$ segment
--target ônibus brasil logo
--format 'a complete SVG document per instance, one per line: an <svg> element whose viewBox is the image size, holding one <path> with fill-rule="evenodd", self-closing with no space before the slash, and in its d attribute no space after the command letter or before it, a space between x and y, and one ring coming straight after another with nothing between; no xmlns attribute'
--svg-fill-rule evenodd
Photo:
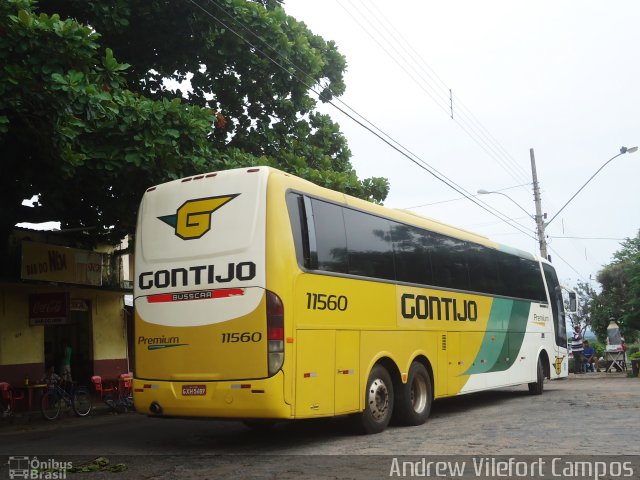
<svg viewBox="0 0 640 480"><path fill-rule="evenodd" d="M217 210L238 196L240 194L233 194L190 200L187 201L179 207L175 214L158 217L158 219L174 228L175 235L184 240L199 239L211 229L212 214Z"/></svg>

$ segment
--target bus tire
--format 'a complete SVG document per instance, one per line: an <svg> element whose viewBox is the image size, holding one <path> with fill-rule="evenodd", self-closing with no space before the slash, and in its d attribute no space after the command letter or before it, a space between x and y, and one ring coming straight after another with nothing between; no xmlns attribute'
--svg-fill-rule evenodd
<svg viewBox="0 0 640 480"><path fill-rule="evenodd" d="M544 372L542 362L542 358L539 358L537 364L537 378L536 382L528 383L528 387L530 395L542 395L544 388Z"/></svg>
<svg viewBox="0 0 640 480"><path fill-rule="evenodd" d="M392 415L394 403L394 394L392 381L390 376L386 369L381 365L375 365L369 375L365 392L365 406L364 410L358 417L358 429L365 434L372 434L379 433L385 430L389 423Z"/></svg>
<svg viewBox="0 0 640 480"><path fill-rule="evenodd" d="M397 419L400 424L410 426L416 426L425 423L429 415L433 396L432 384L430 376L424 365L418 362L413 362L410 367L406 384L401 384L400 389L397 393L396 414Z"/></svg>

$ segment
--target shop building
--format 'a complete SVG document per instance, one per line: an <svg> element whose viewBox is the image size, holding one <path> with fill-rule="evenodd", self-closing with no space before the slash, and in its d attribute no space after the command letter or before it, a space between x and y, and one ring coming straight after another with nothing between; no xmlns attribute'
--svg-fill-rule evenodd
<svg viewBox="0 0 640 480"><path fill-rule="evenodd" d="M133 321L131 307L125 306L125 295L132 293L129 277L130 258L124 245L91 249L71 248L60 234L17 229L11 239L5 260L6 269L0 280L0 380L21 385L25 380L36 381L41 377L46 367L51 365L60 373L66 344L71 347L71 372L74 380L88 385L91 375L100 375L105 378L115 378L121 373L131 371L132 359Z"/></svg>

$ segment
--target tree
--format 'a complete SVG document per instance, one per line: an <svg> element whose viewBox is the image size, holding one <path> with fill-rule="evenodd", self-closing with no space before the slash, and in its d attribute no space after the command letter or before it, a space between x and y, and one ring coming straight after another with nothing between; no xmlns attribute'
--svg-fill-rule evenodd
<svg viewBox="0 0 640 480"><path fill-rule="evenodd" d="M574 332L579 331L584 336L585 331L591 326L590 308L593 294L595 293L588 283L584 282L578 281L577 285L573 288L576 293L576 312L568 315L572 327ZM565 310L570 311L568 299L565 302Z"/></svg>
<svg viewBox="0 0 640 480"><path fill-rule="evenodd" d="M343 73L346 63L334 44L312 34L305 25L286 15L278 1L224 0L210 14L232 23L246 39L253 32L277 50L282 69L260 53L263 43L252 36L253 47L191 2L162 0L56 1L8 0L0 4L0 143L3 153L3 171L12 173L0 178L0 231L6 235L17 222L60 220L63 227L90 227L92 240L106 239L114 242L133 231L138 200L148 186L195 173L256 164L273 165L320 184L374 201L385 199L389 184L382 178L359 180L349 161L351 155L343 135L329 117L315 111L316 101L310 96L310 85L320 90L324 101L344 92ZM190 74L193 91L171 93L163 79L184 80ZM22 201L35 195L40 199L34 208L21 206ZM298 68L307 72L304 83L297 80Z"/></svg>
<svg viewBox="0 0 640 480"><path fill-rule="evenodd" d="M622 247L614 255L614 260L598 273L597 278L602 287L602 291L598 294L594 293L591 306L592 327L602 342L606 337L606 329L611 318L616 320L627 343L634 342L638 337L638 331L640 327L640 231L636 237L627 239L622 243Z"/></svg>

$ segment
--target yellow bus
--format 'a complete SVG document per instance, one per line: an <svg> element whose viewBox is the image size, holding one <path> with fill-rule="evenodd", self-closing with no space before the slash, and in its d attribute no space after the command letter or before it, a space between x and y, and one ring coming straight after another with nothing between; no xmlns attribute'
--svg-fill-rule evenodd
<svg viewBox="0 0 640 480"><path fill-rule="evenodd" d="M568 375L567 341L562 298L554 268L544 260L478 235L403 211L390 209L333 191L272 168L256 167L202 174L151 187L144 193L138 216L135 263L135 357L134 400L137 411L154 416L178 416L240 419L251 426L262 426L281 420L351 415L363 433L384 431L392 416L407 426L426 422L433 399L525 383L532 394L541 394L545 378L553 379Z"/></svg>

